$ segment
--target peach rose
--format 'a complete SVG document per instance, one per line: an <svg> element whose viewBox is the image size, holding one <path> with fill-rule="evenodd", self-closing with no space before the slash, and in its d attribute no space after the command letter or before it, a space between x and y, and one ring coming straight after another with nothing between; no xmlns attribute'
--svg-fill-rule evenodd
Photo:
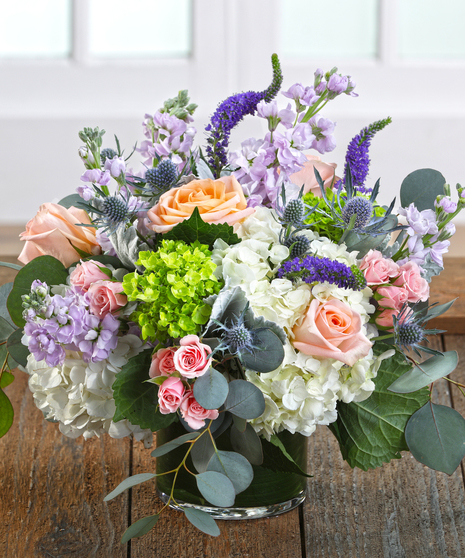
<svg viewBox="0 0 465 558"><path fill-rule="evenodd" d="M180 347L174 355L173 359L176 370L184 377L190 379L201 376L207 371L211 364L211 359L209 356L212 350L208 345L200 343L199 337L195 335L188 335L180 340Z"/></svg>
<svg viewBox="0 0 465 558"><path fill-rule="evenodd" d="M380 251L374 250L370 250L361 261L360 268L364 273L368 285L380 285L385 283L389 283L392 277L397 277L400 272L398 264L390 259L384 258Z"/></svg>
<svg viewBox="0 0 465 558"><path fill-rule="evenodd" d="M123 291L123 286L121 282L103 281L101 280L91 284L87 292L89 297L90 304L89 304L91 312L101 318L105 317L109 313L114 313L127 304L127 297Z"/></svg>
<svg viewBox="0 0 465 558"><path fill-rule="evenodd" d="M181 405L181 414L183 418L192 429L197 430L205 426L205 420L213 420L217 418L219 414L218 410L206 410L196 401L192 390L188 390L184 396Z"/></svg>
<svg viewBox="0 0 465 558"><path fill-rule="evenodd" d="M427 302L429 295L429 283L421 275L419 266L414 262L407 262L399 268L400 275L393 284L403 287L408 291L408 301L414 303L420 301Z"/></svg>
<svg viewBox="0 0 465 558"><path fill-rule="evenodd" d="M234 176L224 176L217 180L205 179L192 181L184 185L165 192L154 207L147 212L147 216L151 222L148 226L157 233L164 233L170 230L177 224L190 217L196 207L197 207L203 220L209 223L227 223L232 225L244 219L256 211L252 208L247 208L247 203L241 186Z"/></svg>
<svg viewBox="0 0 465 558"><path fill-rule="evenodd" d="M314 169L315 167L317 169L324 183L325 188L330 187L333 180L336 182L341 179L335 176L335 170L338 164L332 163L326 163L322 161L320 157L312 155L307 155L307 161L301 170L291 175L290 180L295 184L300 187L304 184L304 194L309 192L321 198L321 191L315 176Z"/></svg>
<svg viewBox="0 0 465 558"><path fill-rule="evenodd" d="M361 316L340 300L331 299L324 302L314 299L307 310L304 318L300 325L294 326L293 331L294 337L293 346L300 351L308 355L336 359L350 366L368 354L371 348L372 344L361 331Z"/></svg>
<svg viewBox="0 0 465 558"><path fill-rule="evenodd" d="M62 262L67 267L79 260L80 256L73 246L87 253L96 255L100 253L101 249L96 240L96 231L93 227L77 226L81 223L91 225L90 220L86 212L73 206L67 209L57 204L51 203L41 205L36 216L27 223L25 232L21 233L20 239L27 242L17 260L25 264L35 258L44 255L50 255Z"/></svg>
<svg viewBox="0 0 465 558"><path fill-rule="evenodd" d="M174 354L176 351L176 349L172 347L160 349L152 357L152 362L150 367L149 374L150 378L161 376L170 376L176 372L176 370L173 359Z"/></svg>
<svg viewBox="0 0 465 558"><path fill-rule="evenodd" d="M108 280L108 276L99 268L105 268L104 265L92 260L88 260L77 265L69 277L71 285L80 288L85 292L88 290L92 283L102 280Z"/></svg>
<svg viewBox="0 0 465 558"><path fill-rule="evenodd" d="M159 407L161 414L175 413L181 404L185 390L184 386L180 378L171 376L165 380L159 389L158 395Z"/></svg>

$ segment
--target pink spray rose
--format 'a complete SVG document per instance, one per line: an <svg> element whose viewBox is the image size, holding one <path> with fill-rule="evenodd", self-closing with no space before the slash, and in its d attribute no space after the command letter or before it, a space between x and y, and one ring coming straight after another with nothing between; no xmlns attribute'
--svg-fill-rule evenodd
<svg viewBox="0 0 465 558"><path fill-rule="evenodd" d="M150 378L161 376L170 376L177 371L176 370L174 363L173 357L176 351L176 349L172 347L160 349L153 355L149 373Z"/></svg>
<svg viewBox="0 0 465 558"><path fill-rule="evenodd" d="M394 326L393 319L394 316L398 317L399 311L393 308L387 308L382 311L375 319L375 324L382 329L386 329L392 332Z"/></svg>
<svg viewBox="0 0 465 558"><path fill-rule="evenodd" d="M162 414L167 414L176 412L180 406L184 395L185 389L181 379L176 377L171 376L166 379L160 387L158 393L159 409Z"/></svg>
<svg viewBox="0 0 465 558"><path fill-rule="evenodd" d="M105 267L104 265L92 260L88 260L77 265L76 267L70 275L70 285L81 288L83 291L87 292L92 283L99 281L104 281L108 280L108 276L100 269Z"/></svg>
<svg viewBox="0 0 465 558"><path fill-rule="evenodd" d="M200 343L199 337L195 335L188 335L181 339L180 344L181 345L174 355L174 364L177 371L184 377L189 379L201 376L207 371L211 364L211 360L208 356L212 351L210 347L207 345Z"/></svg>
<svg viewBox="0 0 465 558"><path fill-rule="evenodd" d="M88 293L90 301L90 309L92 313L102 318L106 316L109 313L114 313L127 304L127 297L123 291L123 286L121 282L104 281L100 280L92 283L88 290Z"/></svg>
<svg viewBox="0 0 465 558"><path fill-rule="evenodd" d="M209 410L205 409L196 401L192 390L190 390L185 393L181 406L181 413L183 418L192 429L197 430L205 426L205 420L214 420L219 416L218 410Z"/></svg>
<svg viewBox="0 0 465 558"><path fill-rule="evenodd" d="M370 250L362 260L360 268L364 273L368 285L380 285L385 283L389 283L391 278L399 276L399 266L393 260L384 258L380 252L376 250Z"/></svg>
<svg viewBox="0 0 465 558"><path fill-rule="evenodd" d="M20 239L26 242L18 260L24 264L39 256L50 255L62 262L66 268L81 258L73 246L84 252L95 255L100 253L101 249L96 240L96 230L92 227L81 226L81 224L91 225L89 217L85 211L72 206L67 209L57 204L51 203L41 205L36 216L26 224L26 231L20 234Z"/></svg>
<svg viewBox="0 0 465 558"><path fill-rule="evenodd" d="M420 301L424 301L428 300L429 294L429 283L421 275L419 266L414 262L410 261L401 266L399 269L400 275L393 284L405 288L408 292L408 301L414 303Z"/></svg>
<svg viewBox="0 0 465 558"><path fill-rule="evenodd" d="M383 287L379 287L376 291L376 297L375 297L378 301L380 307L385 308L390 308L395 310L400 311L404 303L408 302L408 297L409 295L408 290L402 287L392 286L387 286ZM381 298L378 299L379 295Z"/></svg>
<svg viewBox="0 0 465 558"><path fill-rule="evenodd" d="M326 163L322 161L320 157L312 155L307 155L307 161L301 170L291 175L290 180L295 184L300 187L304 184L304 194L309 192L321 198L321 191L315 176L314 168L317 169L323 181L325 188L330 187L333 180L336 182L341 179L335 176L335 170L337 165L334 163Z"/></svg>
<svg viewBox="0 0 465 558"><path fill-rule="evenodd" d="M333 299L323 302L313 299L301 323L293 328L294 339L293 344L295 348L307 355L336 359L350 366L368 354L371 348L372 344L361 331L362 324L360 315L340 300Z"/></svg>

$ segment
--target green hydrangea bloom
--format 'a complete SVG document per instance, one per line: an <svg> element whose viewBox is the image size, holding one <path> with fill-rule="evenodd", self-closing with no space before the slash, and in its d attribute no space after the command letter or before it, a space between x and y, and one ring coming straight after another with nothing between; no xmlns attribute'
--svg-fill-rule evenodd
<svg viewBox="0 0 465 558"><path fill-rule="evenodd" d="M337 244L344 233L344 228L334 226L334 218L332 217L330 207L326 204L325 200L309 192L303 196L303 200L306 205L313 207L319 202L319 209L308 217L304 222L312 225L311 229L320 235L328 238ZM380 206L375 206L374 210L377 217L383 216L387 210ZM326 196L330 203L336 194L329 187L326 191ZM343 208L345 204L345 198L341 195L341 204ZM358 194L358 196L369 199L369 195ZM337 200L335 200L335 207L338 212ZM319 213L321 209L325 214Z"/></svg>
<svg viewBox="0 0 465 558"><path fill-rule="evenodd" d="M142 251L136 264L146 267L144 273L140 274L136 272L125 275L123 281L123 288L130 301L140 301L136 311L131 315L131 319L138 323L141 328L143 339L152 338L164 343L169 337L176 338L191 334L196 334L201 330L201 325L206 324L211 313L211 306L203 302L204 298L219 292L224 284L213 275L216 265L211 259L211 253L206 245L201 244L197 241L190 245L180 240L163 240L157 252Z"/></svg>

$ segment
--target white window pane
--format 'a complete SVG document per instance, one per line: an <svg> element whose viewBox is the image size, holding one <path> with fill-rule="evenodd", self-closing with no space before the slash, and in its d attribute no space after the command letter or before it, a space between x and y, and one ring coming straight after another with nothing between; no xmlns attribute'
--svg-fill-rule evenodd
<svg viewBox="0 0 465 558"><path fill-rule="evenodd" d="M185 57L189 55L191 50L191 0L185 0L125 0L90 0L90 53L97 57Z"/></svg>
<svg viewBox="0 0 465 558"><path fill-rule="evenodd" d="M10 0L0 0L0 58L60 58L69 56L71 51L71 0L19 0L15 2Z"/></svg>
<svg viewBox="0 0 465 558"><path fill-rule="evenodd" d="M378 0L307 0L281 0L281 53L287 57L335 57L339 59L345 57L374 58L377 54L378 12Z"/></svg>
<svg viewBox="0 0 465 558"><path fill-rule="evenodd" d="M465 35L464 31L465 13L465 2L460 0L409 0L398 4L399 16L399 53L402 58L465 58Z"/></svg>

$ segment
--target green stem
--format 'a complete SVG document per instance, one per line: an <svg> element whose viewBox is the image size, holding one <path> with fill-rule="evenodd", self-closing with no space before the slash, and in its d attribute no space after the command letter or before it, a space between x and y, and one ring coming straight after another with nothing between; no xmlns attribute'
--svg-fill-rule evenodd
<svg viewBox="0 0 465 558"><path fill-rule="evenodd" d="M386 339L393 338L394 336L394 334L392 333L390 334L388 334L381 336L375 338L375 341L385 340Z"/></svg>

